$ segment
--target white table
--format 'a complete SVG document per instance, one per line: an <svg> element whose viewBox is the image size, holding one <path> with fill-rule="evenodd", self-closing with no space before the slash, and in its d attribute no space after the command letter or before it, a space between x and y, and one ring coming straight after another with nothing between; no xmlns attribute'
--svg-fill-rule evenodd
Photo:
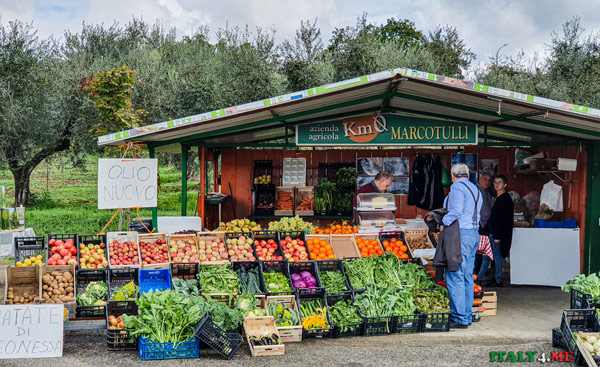
<svg viewBox="0 0 600 367"><path fill-rule="evenodd" d="M510 255L510 266L511 284L528 285L561 286L576 275L580 274L580 228L572 229L528 228L514 228L513 233L513 238Z"/></svg>
<svg viewBox="0 0 600 367"><path fill-rule="evenodd" d="M19 237L34 237L36 232L31 228L26 228L25 230L21 230L7 231L0 232L0 257L7 257L14 256L14 246L13 242L14 238Z"/></svg>

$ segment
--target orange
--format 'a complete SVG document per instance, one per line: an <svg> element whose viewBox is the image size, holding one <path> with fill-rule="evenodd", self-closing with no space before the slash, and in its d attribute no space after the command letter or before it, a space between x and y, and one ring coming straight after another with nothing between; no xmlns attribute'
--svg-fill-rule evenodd
<svg viewBox="0 0 600 367"><path fill-rule="evenodd" d="M406 252L408 250L407 246L403 244L403 245L400 246L400 249L404 252Z"/></svg>
<svg viewBox="0 0 600 367"><path fill-rule="evenodd" d="M390 242L386 240L381 243L385 246L387 246L391 243Z"/></svg>
<svg viewBox="0 0 600 367"><path fill-rule="evenodd" d="M404 253L402 254L401 254L400 258L407 259L410 257L406 254Z"/></svg>
<svg viewBox="0 0 600 367"><path fill-rule="evenodd" d="M328 255L328 259L335 259L335 257L332 253L331 255Z"/></svg>

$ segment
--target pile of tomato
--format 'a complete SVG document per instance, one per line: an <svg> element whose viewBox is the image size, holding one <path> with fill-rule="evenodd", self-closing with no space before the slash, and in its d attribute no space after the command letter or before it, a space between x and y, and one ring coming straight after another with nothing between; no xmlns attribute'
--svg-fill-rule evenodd
<svg viewBox="0 0 600 367"><path fill-rule="evenodd" d="M306 242L310 255L313 260L320 260L335 259L335 257L332 246L326 240L322 240L318 238L308 239Z"/></svg>
<svg viewBox="0 0 600 367"><path fill-rule="evenodd" d="M379 244L377 239L370 240L368 239L364 239L358 235L356 238L356 242L359 249L361 257L367 257L372 256L376 257L385 253Z"/></svg>
<svg viewBox="0 0 600 367"><path fill-rule="evenodd" d="M315 234L349 234L358 233L358 227L349 224L346 220L340 224L331 224L327 227L324 228L318 227L315 230Z"/></svg>
<svg viewBox="0 0 600 367"><path fill-rule="evenodd" d="M394 254L400 259L409 259L410 257L408 254L408 247L401 241L394 237L389 240L382 241L382 244L386 251Z"/></svg>

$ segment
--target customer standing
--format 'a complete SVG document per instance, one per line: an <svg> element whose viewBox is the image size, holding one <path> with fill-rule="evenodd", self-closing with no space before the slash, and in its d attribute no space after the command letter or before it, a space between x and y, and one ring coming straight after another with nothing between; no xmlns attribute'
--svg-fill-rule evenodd
<svg viewBox="0 0 600 367"><path fill-rule="evenodd" d="M502 276L502 271L503 259L508 256L511 246L514 223L514 209L512 199L507 190L507 178L503 175L498 175L494 177L493 183L497 196L494 204L492 207L491 214L488 222L488 226L490 233L490 241L495 264L495 280L488 285L498 287L503 287ZM484 256L481 268L478 275L481 280L490 266L491 260L488 256Z"/></svg>
<svg viewBox="0 0 600 367"><path fill-rule="evenodd" d="M472 306L474 298L473 285L473 271L475 255L479 241L479 235L478 231L483 201L481 192L474 184L469 181L469 169L467 165L460 163L452 166L451 173L453 183L445 203L448 212L442 219L444 226L449 226L457 220L460 228L460 235L462 262L458 271L452 272L446 271L446 281L450 296L450 307L452 318L449 328L466 328L472 323Z"/></svg>

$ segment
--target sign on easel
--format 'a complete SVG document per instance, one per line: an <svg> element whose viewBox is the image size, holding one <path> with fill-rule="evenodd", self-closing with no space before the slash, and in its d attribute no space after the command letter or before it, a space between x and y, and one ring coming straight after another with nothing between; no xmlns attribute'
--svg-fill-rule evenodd
<svg viewBox="0 0 600 367"><path fill-rule="evenodd" d="M63 349L64 317L64 304L40 304L38 305L0 305L0 359L62 357Z"/></svg>
<svg viewBox="0 0 600 367"><path fill-rule="evenodd" d="M98 209L111 209L137 207L157 207L157 159L99 159L98 164Z"/></svg>

